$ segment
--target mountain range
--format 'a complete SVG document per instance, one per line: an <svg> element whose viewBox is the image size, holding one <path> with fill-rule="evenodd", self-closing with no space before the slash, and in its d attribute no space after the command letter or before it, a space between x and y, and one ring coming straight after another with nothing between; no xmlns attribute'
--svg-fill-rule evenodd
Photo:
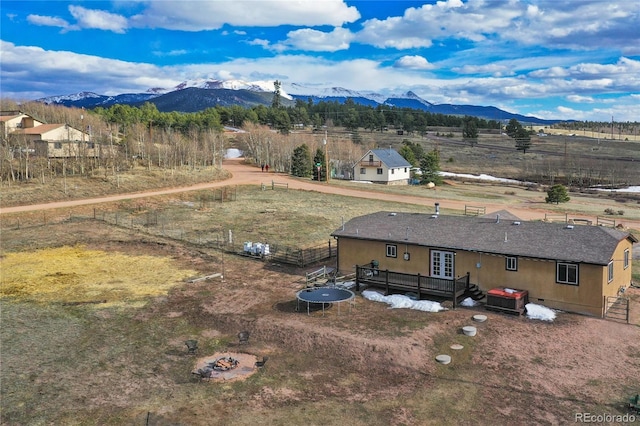
<svg viewBox="0 0 640 426"><path fill-rule="evenodd" d="M91 92L82 92L75 94L37 99L38 102L81 108L109 107L116 104L141 105L146 102L154 103L160 112L197 112L210 107L239 105L248 108L258 105L271 106L275 90L273 82L265 81L246 82L238 80L220 80L198 79L185 81L170 89L152 88L143 93L128 93L111 96L101 95ZM316 87L292 84L285 89L280 88L281 104L285 106L295 105L296 100L319 102L334 102L343 103L350 98L354 103L373 107L384 106L415 109L429 112L433 114L456 115L468 115L490 120L507 121L514 118L523 123L532 124L553 124L561 120L545 120L534 117L511 113L492 106L457 105L451 104L432 104L410 91L400 94L385 94L373 92L361 92L338 87Z"/></svg>

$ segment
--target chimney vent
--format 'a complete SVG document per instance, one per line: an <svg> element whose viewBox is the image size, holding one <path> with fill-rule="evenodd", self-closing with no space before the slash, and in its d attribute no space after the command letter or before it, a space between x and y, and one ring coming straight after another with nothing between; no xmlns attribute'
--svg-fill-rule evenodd
<svg viewBox="0 0 640 426"><path fill-rule="evenodd" d="M500 223L500 216L498 213L496 216L496 223Z"/></svg>
<svg viewBox="0 0 640 426"><path fill-rule="evenodd" d="M435 205L435 214L438 215L439 215L440 210L440 206L438 202L436 202Z"/></svg>

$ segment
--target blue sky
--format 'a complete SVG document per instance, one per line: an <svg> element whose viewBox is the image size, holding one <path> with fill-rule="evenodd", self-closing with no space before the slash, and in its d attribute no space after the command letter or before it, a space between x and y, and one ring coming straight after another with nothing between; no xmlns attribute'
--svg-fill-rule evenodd
<svg viewBox="0 0 640 426"><path fill-rule="evenodd" d="M153 87L171 88L186 80L201 78L252 81L281 81L284 92L293 83L314 87L336 87L387 94L412 91L429 102L496 106L508 111L542 118L602 121L640 121L640 0L472 0L418 1L265 0L243 1L170 0L60 1L0 1L0 88L2 97L23 100L88 91L107 95L143 92Z"/></svg>

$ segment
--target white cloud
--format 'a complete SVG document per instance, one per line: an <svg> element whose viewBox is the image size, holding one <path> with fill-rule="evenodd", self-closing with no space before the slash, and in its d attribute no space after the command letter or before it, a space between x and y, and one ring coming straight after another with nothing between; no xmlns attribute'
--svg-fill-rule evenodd
<svg viewBox="0 0 640 426"><path fill-rule="evenodd" d="M583 49L592 51L599 47L608 49L615 48L629 56L640 55L640 43L629 43L629 40L638 40L637 24L640 20L640 9L635 1L630 3L622 0L565 2L540 2L536 4L518 0L500 1L472 0L465 1L453 0L406 9L402 16L391 16L384 19L369 19L362 24L363 29L356 34L357 42L383 48L407 49L431 47L435 41L460 40L483 42L484 48L491 50L499 43L516 41L521 46Z"/></svg>
<svg viewBox="0 0 640 426"><path fill-rule="evenodd" d="M33 25L44 26L49 26L56 27L65 28L69 27L69 23L65 20L61 18L57 17L44 16L31 14L27 16L27 21Z"/></svg>
<svg viewBox="0 0 640 426"><path fill-rule="evenodd" d="M456 67L451 70L460 74L489 74L495 77L499 77L507 75L513 75L514 69L504 64L492 63L491 64L481 65L465 65L461 67Z"/></svg>
<svg viewBox="0 0 640 426"><path fill-rule="evenodd" d="M77 21L77 26L84 29L97 29L111 31L118 33L124 33L127 28L127 19L120 15L100 10L87 9L80 6L69 5L69 11Z"/></svg>
<svg viewBox="0 0 640 426"><path fill-rule="evenodd" d="M16 46L12 43L0 41L0 49L3 53L3 66L0 70L0 78L4 89L24 86L37 87L42 90L31 99L54 94L68 94L87 90L108 95L146 90L152 87L171 87L176 84L172 73L154 65L121 61L65 51L48 51L39 47L27 46ZM3 96L13 96L10 90L3 90ZM26 96L17 94L17 98L22 99Z"/></svg>
<svg viewBox="0 0 640 426"><path fill-rule="evenodd" d="M587 96L574 95L570 95L565 98L569 101L576 103L594 103L594 101L593 97Z"/></svg>
<svg viewBox="0 0 640 426"><path fill-rule="evenodd" d="M429 63L427 59L418 55L413 56L404 56L399 59L394 63L394 67L399 68L405 68L422 70L426 70L433 69L434 65Z"/></svg>
<svg viewBox="0 0 640 426"><path fill-rule="evenodd" d="M204 0L180 2L178 7L176 2L162 1L155 1L148 4L148 8L141 13L131 18L131 25L139 27L161 28L186 31L198 31L218 29L227 24L234 26L273 27L283 25L310 26L327 25L338 26L358 20L361 16L355 6L348 6L343 0L322 0L274 1L270 0L258 1L229 1Z"/></svg>
<svg viewBox="0 0 640 426"><path fill-rule="evenodd" d="M166 51L153 51L154 55L159 57L176 56L180 56L185 55L189 52L188 51L184 49L176 49L178 50L173 50L165 52Z"/></svg>
<svg viewBox="0 0 640 426"><path fill-rule="evenodd" d="M247 42L247 44L252 45L263 46L261 47L267 48L270 44L270 42L268 40L256 38L257 39L252 40Z"/></svg>
<svg viewBox="0 0 640 426"><path fill-rule="evenodd" d="M640 111L638 75L632 75L638 61L622 58L614 64L597 64L612 73L609 77L579 79L579 74L570 78L533 78L529 76L507 77L484 77L464 76L460 78L437 78L425 73L408 73L405 69L392 66L383 66L381 62L369 59L356 59L340 61L324 59L314 55L277 55L265 58L238 58L224 62L170 66L157 66L150 64L121 61L63 51L47 51L38 47L16 46L12 43L1 41L2 61L0 76L3 86L3 96L21 99L89 91L109 95L121 93L143 92L152 87L170 88L187 79L215 75L220 79L239 79L248 81L277 79L283 82L283 90L291 83L311 84L321 87L339 86L354 90L396 93L411 90L426 100L435 103L494 105L513 112L519 112L516 102L520 100L544 102L549 97L563 98L579 107L578 100L590 109L577 115L559 117L560 110L526 107L526 113L544 118L581 119L598 120L614 115L619 121L637 121ZM630 83L636 86L625 91L635 93L624 98L617 97ZM42 92L21 92L23 87L38 87ZM610 104L604 103L603 98L608 94L608 99L616 99ZM594 99L593 104L584 103L590 98ZM575 108L562 112L569 114Z"/></svg>
<svg viewBox="0 0 640 426"><path fill-rule="evenodd" d="M307 28L289 32L285 41L276 44L272 47L277 51L292 50L318 51L332 52L348 49L353 36L349 30L342 28L335 28L329 33Z"/></svg>

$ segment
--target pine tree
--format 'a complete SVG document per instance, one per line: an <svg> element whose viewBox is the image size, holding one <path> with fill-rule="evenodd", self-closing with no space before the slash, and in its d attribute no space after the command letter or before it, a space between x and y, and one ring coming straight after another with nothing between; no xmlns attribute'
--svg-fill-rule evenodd
<svg viewBox="0 0 640 426"><path fill-rule="evenodd" d="M420 167L422 174L421 183L427 183L431 182L437 185L442 184L442 178L439 173L440 169L440 163L439 154L437 150L433 150L425 155L420 161Z"/></svg>
<svg viewBox="0 0 640 426"><path fill-rule="evenodd" d="M546 203L555 203L557 204L567 202L570 200L566 187L560 184L556 184L551 187L547 192L547 196L545 199Z"/></svg>
<svg viewBox="0 0 640 426"><path fill-rule="evenodd" d="M308 146L304 144L294 149L291 160L291 175L298 177L308 177L312 175L312 165L310 152Z"/></svg>

